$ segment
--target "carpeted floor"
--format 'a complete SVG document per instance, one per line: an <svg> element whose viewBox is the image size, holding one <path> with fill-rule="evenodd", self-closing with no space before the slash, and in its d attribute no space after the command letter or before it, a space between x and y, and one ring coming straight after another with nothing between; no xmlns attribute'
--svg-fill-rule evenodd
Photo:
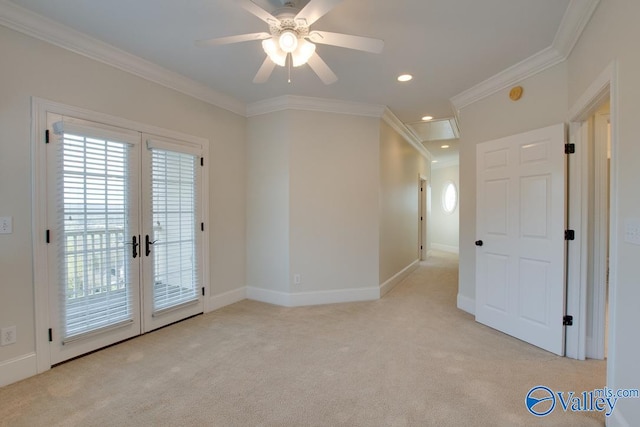
<svg viewBox="0 0 640 427"><path fill-rule="evenodd" d="M605 386L605 363L600 361L578 361L561 358L476 323L473 317L456 309L457 279L457 257L439 252L379 301L296 308L286 308L245 300L209 314L199 316L56 367L43 374L0 389L0 426L550 426L603 426L605 417L600 413L565 413L558 407L548 416L540 419L528 413L524 401L529 388L541 384L557 391L586 391Z"/></svg>

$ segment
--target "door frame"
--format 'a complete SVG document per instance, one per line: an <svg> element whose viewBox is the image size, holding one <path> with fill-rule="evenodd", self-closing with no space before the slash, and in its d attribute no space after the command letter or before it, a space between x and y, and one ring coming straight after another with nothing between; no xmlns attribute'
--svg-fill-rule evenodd
<svg viewBox="0 0 640 427"><path fill-rule="evenodd" d="M419 176L418 199L419 206L418 213L418 218L419 224L418 228L419 232L418 241L418 246L419 260L423 261L427 259L429 250L427 242L428 242L429 216L427 207L428 205L428 183L427 178L420 174Z"/></svg>
<svg viewBox="0 0 640 427"><path fill-rule="evenodd" d="M608 158L607 154L608 126L610 122L610 112L597 112L594 118L593 129L593 203L591 204L589 237L592 242L591 246L592 250L590 268L590 278L587 289L588 299L592 302L587 312L587 326L592 332L591 336L587 335L586 344L586 358L605 359L606 293L607 284L609 217L608 206L609 202L608 185Z"/></svg>
<svg viewBox="0 0 640 427"><path fill-rule="evenodd" d="M209 160L209 139L198 137L114 116L35 97L31 97L31 158L32 180L32 239L33 251L35 344L36 372L41 373L51 368L50 344L48 330L50 326L48 263L48 251L45 236L47 228L47 157L45 141L45 131L47 127L47 112L110 125L149 134L159 135L178 140L202 145L202 157ZM206 222L209 218L209 161L204 161L202 187L202 215ZM205 289L205 296L210 295L209 262L202 262L202 285ZM204 232L202 236L202 259L210 260L209 232ZM207 311L207 302L205 297L204 310ZM208 230L206 223L204 230Z"/></svg>
<svg viewBox="0 0 640 427"><path fill-rule="evenodd" d="M580 185L587 182L590 171L588 160L588 133L584 127L585 123L608 98L610 105L611 143L611 179L609 193L612 213L616 212L619 201L617 168L618 162L618 64L614 60L606 68L592 83L569 111L568 118L570 125L570 141L576 144L576 155L570 156L569 224L576 232L576 240L570 246L568 258L568 278L567 313L574 315L574 327L568 327L566 337L566 357L584 360L586 356L587 340L586 327L588 319L587 302L588 289L587 285L588 241L588 205L589 197L587 185ZM609 347L607 361L607 385L610 385L609 378L613 378L616 343L616 307L618 244L618 219L612 214L609 219L609 246L610 250L609 263L609 318L608 333Z"/></svg>

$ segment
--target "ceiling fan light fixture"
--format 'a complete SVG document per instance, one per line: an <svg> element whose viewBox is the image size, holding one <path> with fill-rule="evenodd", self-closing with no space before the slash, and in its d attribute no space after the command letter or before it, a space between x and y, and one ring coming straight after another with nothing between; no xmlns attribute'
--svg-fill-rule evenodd
<svg viewBox="0 0 640 427"><path fill-rule="evenodd" d="M315 44L307 41L308 40L301 39L297 50L292 53L292 63L293 67L297 67L306 64L311 57L315 52L316 46Z"/></svg>
<svg viewBox="0 0 640 427"><path fill-rule="evenodd" d="M290 30L284 30L280 35L278 39L278 43L281 49L286 53L291 53L295 52L298 46L298 39L297 35L294 31Z"/></svg>
<svg viewBox="0 0 640 427"><path fill-rule="evenodd" d="M263 49L270 59L276 64L283 67L287 64L286 63L287 53L283 51L275 41L273 37L268 39L262 41Z"/></svg>

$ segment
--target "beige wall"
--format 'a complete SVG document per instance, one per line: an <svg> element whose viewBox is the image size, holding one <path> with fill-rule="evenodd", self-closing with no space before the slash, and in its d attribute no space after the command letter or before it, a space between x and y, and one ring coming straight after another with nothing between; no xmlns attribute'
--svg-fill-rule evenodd
<svg viewBox="0 0 640 427"><path fill-rule="evenodd" d="M569 58L568 67L569 105L573 106L592 83L613 60L617 61L618 86L617 90L618 102L611 107L618 125L614 129L612 177L617 183L617 191L612 194L611 216L618 226L614 232L618 244L612 248L613 254L617 253L617 262L611 264L612 291L610 301L613 317L610 321L614 328L613 334L609 342L608 379L609 386L614 388L629 387L637 388L640 383L640 370L637 363L640 346L637 326L640 322L640 246L630 244L624 241L624 221L631 218L640 218L640 198L638 194L640 148L637 125L640 114L640 56L637 45L640 35L638 20L640 13L640 1L602 0ZM609 425L640 425L640 406L637 400L620 400Z"/></svg>
<svg viewBox="0 0 640 427"><path fill-rule="evenodd" d="M448 213L443 210L442 199L445 185L449 182L453 182L459 194L459 165L454 165L441 168L432 168L432 204L430 224L432 248L458 252L459 238L459 202L453 212Z"/></svg>
<svg viewBox="0 0 640 427"><path fill-rule="evenodd" d="M459 209L460 234L459 298L465 299L469 305L475 302L475 274L476 262L474 242L482 236L476 236L475 228L476 192L476 145L483 142L559 123L564 122L568 108L567 101L567 66L566 62L544 71L520 83L524 89L524 94L520 101L516 102L511 101L508 95L508 88L462 109L459 114L461 132L460 149L460 204Z"/></svg>
<svg viewBox="0 0 640 427"><path fill-rule="evenodd" d="M31 204L31 180L30 97L34 96L192 135L210 139L210 217L208 227L211 242L210 295L218 294L244 286L245 256L245 143L246 119L100 63L34 39L0 26L0 134L0 216L13 216L13 234L0 236L0 326L17 325L17 344L0 348L0 363L34 351L34 304L32 263Z"/></svg>
<svg viewBox="0 0 640 427"><path fill-rule="evenodd" d="M378 236L378 157L379 119L350 115L288 110L249 118L248 134L247 243L248 252L247 273L247 286L283 293L308 293L365 288L378 288ZM296 305L298 303L279 294L274 301ZM301 283L294 285L294 275L300 275ZM305 303L318 301L310 298Z"/></svg>
<svg viewBox="0 0 640 427"><path fill-rule="evenodd" d="M379 272L381 284L394 276L419 258L418 246L419 220L419 175L429 178L430 170L430 164L426 158L421 155L392 128L383 121L380 126L380 201L379 205L380 219L380 268Z"/></svg>
<svg viewBox="0 0 640 427"><path fill-rule="evenodd" d="M250 118L248 122L247 147L247 286L281 292L290 292L289 275L289 213L290 197L289 193L290 173L290 116L288 112L280 112Z"/></svg>
<svg viewBox="0 0 640 427"><path fill-rule="evenodd" d="M291 253L290 278L295 274L301 274L301 283L292 287L293 292L323 291L330 290L378 287L378 230L379 119L375 118L303 111L291 111L290 205Z"/></svg>

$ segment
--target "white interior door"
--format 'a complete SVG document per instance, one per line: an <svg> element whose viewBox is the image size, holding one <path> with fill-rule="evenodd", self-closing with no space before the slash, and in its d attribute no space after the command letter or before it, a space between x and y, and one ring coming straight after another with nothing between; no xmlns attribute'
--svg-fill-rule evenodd
<svg viewBox="0 0 640 427"><path fill-rule="evenodd" d="M483 143L477 146L477 195L476 230L477 234L476 281L476 320L491 327L559 355L564 355L564 334L563 317L565 309L565 171L566 163L564 151L565 133L564 124L559 124L546 128Z"/></svg>

